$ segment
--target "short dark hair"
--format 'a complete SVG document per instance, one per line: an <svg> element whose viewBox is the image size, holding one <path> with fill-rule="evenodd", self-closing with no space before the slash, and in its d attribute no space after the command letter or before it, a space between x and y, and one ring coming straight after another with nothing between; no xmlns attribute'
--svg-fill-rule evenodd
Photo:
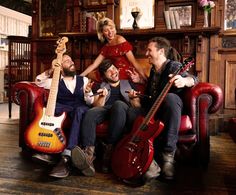
<svg viewBox="0 0 236 195"><path fill-rule="evenodd" d="M113 65L112 61L110 59L106 59L104 60L103 60L101 64L99 66L99 72L101 76L105 76L104 75L107 70L108 69Z"/></svg>

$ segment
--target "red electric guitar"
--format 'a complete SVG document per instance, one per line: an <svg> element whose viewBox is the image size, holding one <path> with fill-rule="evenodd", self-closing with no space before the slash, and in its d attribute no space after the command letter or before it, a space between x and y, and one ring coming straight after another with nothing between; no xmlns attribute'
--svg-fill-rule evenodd
<svg viewBox="0 0 236 195"><path fill-rule="evenodd" d="M68 42L68 37L63 37L57 41L58 46L55 51L57 55L57 63L54 68L53 76L51 85L48 99L46 108L43 107L43 102L38 99L35 103L35 111L36 115L34 119L25 132L25 140L27 145L31 148L38 151L46 153L59 153L63 151L66 146L66 139L61 127L66 115L64 112L61 116L56 117L54 116L58 89L58 83L59 83L61 67L60 66L62 61L62 57L66 50L66 42Z"/></svg>
<svg viewBox="0 0 236 195"><path fill-rule="evenodd" d="M156 100L153 105L146 117L140 116L135 120L132 131L119 142L115 148L112 157L112 170L119 178L127 180L137 179L146 172L150 165L153 159L154 152L153 145L153 141L162 131L165 125L160 121L155 121L154 116L172 85L169 81L165 86L161 93ZM181 66L178 70L177 69L173 75L174 76L181 73L194 64L193 58L187 58Z"/></svg>

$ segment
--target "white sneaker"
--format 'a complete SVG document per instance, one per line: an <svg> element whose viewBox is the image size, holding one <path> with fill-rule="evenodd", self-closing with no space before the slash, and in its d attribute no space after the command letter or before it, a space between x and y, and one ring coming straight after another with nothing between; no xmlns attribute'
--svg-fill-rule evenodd
<svg viewBox="0 0 236 195"><path fill-rule="evenodd" d="M174 162L174 157L173 153L163 153L162 155L163 159L163 163L162 172L164 178L170 180L172 180L174 177L175 173L175 169L174 165L175 161Z"/></svg>
<svg viewBox="0 0 236 195"><path fill-rule="evenodd" d="M146 172L143 176L143 178L144 182L148 182L152 180L157 178L160 174L161 169L155 160L153 160L150 166Z"/></svg>

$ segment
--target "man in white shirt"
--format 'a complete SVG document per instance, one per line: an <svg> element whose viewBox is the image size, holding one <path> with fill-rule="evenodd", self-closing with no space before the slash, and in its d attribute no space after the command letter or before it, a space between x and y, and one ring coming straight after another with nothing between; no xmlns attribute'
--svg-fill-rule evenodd
<svg viewBox="0 0 236 195"><path fill-rule="evenodd" d="M62 153L61 158L59 162L52 170L49 175L53 177L62 178L66 177L70 174L71 158L71 150L79 144L79 138L81 122L84 114L90 107L94 100L94 97L89 97L93 94L91 90L91 86L92 84L87 77L83 77L76 74L76 69L74 63L69 55L63 55L62 59L61 68L61 79L59 80L57 96L55 112L55 116L60 115L65 111L67 115L71 120L72 124L70 130L67 134L69 135L67 141L67 145L66 149ZM50 89L51 83L52 81L51 76L54 69L55 59L52 64L52 68L48 70L37 76L35 81L38 86ZM49 155L43 154L37 154L32 157L45 161L49 161L48 160Z"/></svg>

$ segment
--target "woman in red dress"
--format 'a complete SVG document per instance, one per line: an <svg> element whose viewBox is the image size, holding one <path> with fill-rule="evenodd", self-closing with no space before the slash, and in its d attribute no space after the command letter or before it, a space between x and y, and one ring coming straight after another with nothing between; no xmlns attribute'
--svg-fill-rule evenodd
<svg viewBox="0 0 236 195"><path fill-rule="evenodd" d="M129 74L128 70L134 71L133 70L134 68L145 80L146 76L144 72L144 71L140 65L135 58L132 51L133 49L132 45L122 36L117 34L116 28L114 22L110 19L105 17L101 19L100 19L97 24L97 31L98 39L102 42L106 42L106 43L101 50L100 54L97 57L92 64L87 67L81 74L81 76L86 76L91 72L96 69L97 69L101 62L105 59L110 59L117 68L119 69L120 73L120 79L129 79Z"/></svg>

